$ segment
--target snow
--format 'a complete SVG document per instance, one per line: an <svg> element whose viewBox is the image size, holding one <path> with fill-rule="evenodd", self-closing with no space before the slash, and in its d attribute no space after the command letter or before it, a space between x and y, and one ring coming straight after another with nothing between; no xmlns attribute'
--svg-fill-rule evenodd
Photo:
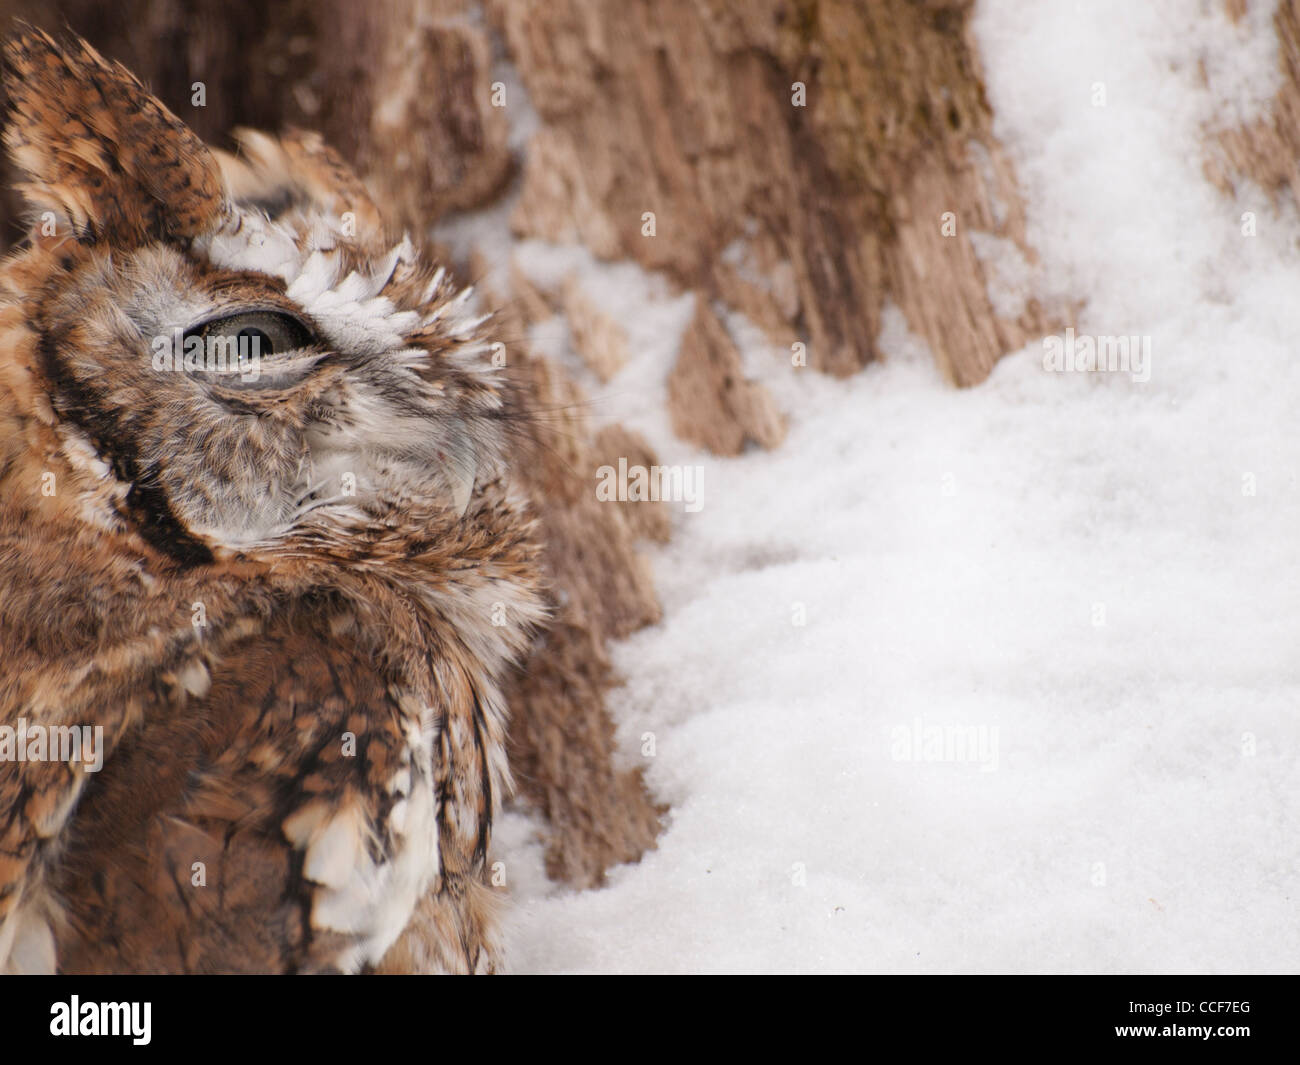
<svg viewBox="0 0 1300 1065"><path fill-rule="evenodd" d="M984 386L959 392L942 383L930 354L891 308L880 340L887 360L844 382L801 369L738 319L748 371L766 381L791 420L782 448L721 460L674 440L663 408L665 381L692 304L629 264L599 265L580 250L524 245L520 268L551 283L570 272L628 331L633 359L606 387L584 377L598 418L625 420L649 436L663 462L704 466L704 508L676 509L674 541L651 552L666 617L614 649L625 684L612 698L624 761L646 765L649 787L672 808L657 851L612 872L607 889L578 893L545 880L535 821L520 811L506 817L496 845L515 896L507 924L510 969L519 972L1224 972L1293 970L1300 951L1297 860L1300 492L1297 487L1300 305L1300 219L1245 185L1225 199L1204 178L1206 128L1255 114L1276 88L1276 54L1267 4L1234 29L1210 2L1040 4L981 1L974 22L998 130L1025 190L1037 292L1086 302L1070 325L1081 335L1150 337L1152 374L1046 372L1041 339L1004 359ZM1256 213L1258 236L1243 236L1242 213Z"/></svg>

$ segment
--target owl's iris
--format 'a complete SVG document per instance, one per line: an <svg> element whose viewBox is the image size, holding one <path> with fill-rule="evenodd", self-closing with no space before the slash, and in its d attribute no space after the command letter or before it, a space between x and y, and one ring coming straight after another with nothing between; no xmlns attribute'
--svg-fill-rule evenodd
<svg viewBox="0 0 1300 1065"><path fill-rule="evenodd" d="M319 353L320 343L312 331L294 315L279 310L259 309L239 312L197 324L185 332L178 366L199 379L229 387L278 387L289 381L299 379L310 367Z"/></svg>
<svg viewBox="0 0 1300 1065"><path fill-rule="evenodd" d="M200 333L205 340L224 339L235 341L241 350L262 358L283 354L309 345L314 341L310 331L297 319L290 315L276 311L249 311L209 321L200 327Z"/></svg>

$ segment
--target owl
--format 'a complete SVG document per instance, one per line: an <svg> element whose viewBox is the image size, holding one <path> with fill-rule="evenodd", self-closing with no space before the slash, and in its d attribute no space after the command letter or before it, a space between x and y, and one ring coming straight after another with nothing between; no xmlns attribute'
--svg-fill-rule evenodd
<svg viewBox="0 0 1300 1065"><path fill-rule="evenodd" d="M510 787L503 685L546 615L534 522L513 474L525 456L529 416L522 390L494 365L487 324L444 270L408 238L391 235L362 183L316 135L241 133L235 154L210 149L123 67L85 44L21 26L6 48L9 109L5 138L30 214L26 238L0 269L0 969L14 972L488 972L499 963L495 893L487 866L493 813Z"/></svg>

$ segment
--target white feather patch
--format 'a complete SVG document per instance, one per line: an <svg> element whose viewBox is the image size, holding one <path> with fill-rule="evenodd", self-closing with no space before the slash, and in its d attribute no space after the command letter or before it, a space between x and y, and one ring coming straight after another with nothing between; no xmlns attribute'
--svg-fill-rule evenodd
<svg viewBox="0 0 1300 1065"><path fill-rule="evenodd" d="M252 270L281 278L286 283L288 296L313 318L332 346L357 354L375 355L405 348L405 335L420 326L419 312L398 310L389 298L378 295L392 278L400 262L409 261L414 250L406 237L368 272L353 271L340 280L342 257L327 226L315 233L307 249L300 248L293 231L254 211L236 209L231 221L218 232L195 242L194 248L216 266L234 270Z"/></svg>
<svg viewBox="0 0 1300 1065"><path fill-rule="evenodd" d="M373 861L375 830L358 798L323 821L313 811L306 811L293 827L299 839L307 835L303 874L317 886L310 916L313 926L355 936L359 940L340 954L335 963L345 971L354 971L367 963L377 963L406 927L418 902L440 872L432 762L433 717L413 696L398 699L407 713L407 758L411 768L399 770L389 786L392 793L408 793L394 805L387 821L389 860Z"/></svg>

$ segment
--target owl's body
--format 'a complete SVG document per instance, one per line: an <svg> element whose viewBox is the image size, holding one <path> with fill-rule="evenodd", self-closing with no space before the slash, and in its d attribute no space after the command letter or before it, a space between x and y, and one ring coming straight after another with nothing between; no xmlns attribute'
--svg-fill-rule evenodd
<svg viewBox="0 0 1300 1065"><path fill-rule="evenodd" d="M29 179L34 237L0 271L0 727L101 726L103 766L0 758L0 971L479 971L494 967L492 892L483 879L493 808L509 786L500 682L542 615L531 523L510 482L519 410L462 295L407 241L384 241L377 212L358 180L312 136L245 136L240 159L211 152L122 69L80 43L63 46L34 30L10 44L8 148ZM184 359L181 340L256 340L263 349L251 365Z"/></svg>

